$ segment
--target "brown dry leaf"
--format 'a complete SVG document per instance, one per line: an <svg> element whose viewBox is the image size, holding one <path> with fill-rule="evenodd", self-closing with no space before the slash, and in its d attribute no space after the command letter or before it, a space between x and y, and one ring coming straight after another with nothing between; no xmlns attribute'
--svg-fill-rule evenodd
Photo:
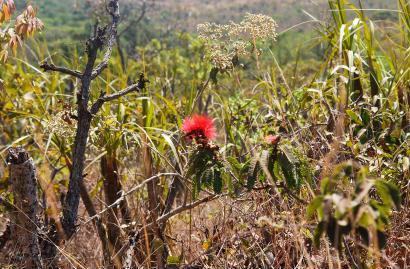
<svg viewBox="0 0 410 269"><path fill-rule="evenodd" d="M15 10L15 5L13 0L1 0L0 3L0 23L7 21L11 19L11 16Z"/></svg>
<svg viewBox="0 0 410 269"><path fill-rule="evenodd" d="M1 50L0 53L0 62L4 62L5 63L7 61L8 57L8 52L6 48L5 50Z"/></svg>
<svg viewBox="0 0 410 269"><path fill-rule="evenodd" d="M22 38L33 35L36 31L39 31L43 29L44 25L41 20L36 17L36 13L34 9L30 4L23 13L16 18L15 27L16 33L22 37Z"/></svg>

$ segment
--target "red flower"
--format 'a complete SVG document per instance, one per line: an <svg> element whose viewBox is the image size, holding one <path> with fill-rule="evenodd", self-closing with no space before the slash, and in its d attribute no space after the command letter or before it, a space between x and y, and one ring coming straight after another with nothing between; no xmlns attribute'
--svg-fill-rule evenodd
<svg viewBox="0 0 410 269"><path fill-rule="evenodd" d="M275 145L279 142L281 137L277 135L269 135L265 137L265 141L266 143L271 145Z"/></svg>
<svg viewBox="0 0 410 269"><path fill-rule="evenodd" d="M216 131L213 120L209 117L204 115L193 115L193 116L185 118L182 125L182 131L184 132L185 136L189 137L191 139L204 139L211 140L215 138L216 136Z"/></svg>

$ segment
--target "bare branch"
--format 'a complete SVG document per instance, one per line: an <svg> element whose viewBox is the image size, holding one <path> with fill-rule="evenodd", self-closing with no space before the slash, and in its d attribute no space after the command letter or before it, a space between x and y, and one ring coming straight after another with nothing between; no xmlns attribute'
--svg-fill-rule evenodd
<svg viewBox="0 0 410 269"><path fill-rule="evenodd" d="M155 221L158 223L162 223L166 221L172 217L187 210L192 209L204 203L206 203L226 195L228 194L221 194L217 195L213 194L214 195L210 195L202 199L196 201L189 204L186 204L179 207L160 217ZM148 226L154 224L150 223L152 224L148 224Z"/></svg>
<svg viewBox="0 0 410 269"><path fill-rule="evenodd" d="M200 205L214 200L227 195L229 194L225 193L223 194L218 194L220 195L213 194L189 204L185 204L156 219L156 221L148 224L138 230L137 234L140 234L143 230L152 228L155 225L162 224L172 217L179 214L183 212L194 208Z"/></svg>
<svg viewBox="0 0 410 269"><path fill-rule="evenodd" d="M140 89L139 85L137 84L133 84L122 90L116 93L102 97L101 99L105 102L111 101L117 99L130 93L135 91L139 91Z"/></svg>
<svg viewBox="0 0 410 269"><path fill-rule="evenodd" d="M142 73L141 72L140 77L138 83L134 84L133 84L122 90L118 92L109 95L105 95L105 93L102 93L100 97L97 100L92 106L90 112L93 116L97 113L104 103L110 101L118 99L121 97L133 92L139 91L145 88L145 84L149 81L144 78L144 74Z"/></svg>
<svg viewBox="0 0 410 269"><path fill-rule="evenodd" d="M97 113L104 103L109 101L117 99L128 94L132 92L139 91L140 89L138 86L138 84L134 84L120 91L110 95L105 96L103 92L100 97L97 100L92 106L90 112L93 116L94 115Z"/></svg>
<svg viewBox="0 0 410 269"><path fill-rule="evenodd" d="M118 4L119 6L118 1L110 1L108 5L107 9L110 14L112 18L112 22L110 28L106 51L103 59L101 62L92 72L91 78L93 79L100 75L104 69L108 66L108 62L111 56L114 44L116 40L117 34L117 29L120 17L119 9Z"/></svg>
<svg viewBox="0 0 410 269"><path fill-rule="evenodd" d="M128 191L122 194L120 198L116 200L113 204L109 205L103 209L103 210L98 213L95 214L83 223L85 224L100 216L102 214L114 207L118 206L125 197L144 187L146 184L154 180L163 176L178 176L182 178L183 178L181 174L175 173L162 173L155 175L145 180L136 186L132 188Z"/></svg>
<svg viewBox="0 0 410 269"><path fill-rule="evenodd" d="M165 222L172 217L187 210L193 209L194 208L204 203L206 203L219 198L227 195L227 193L226 193L218 195L214 194L213 194L189 204L185 204L171 211L167 214L163 215L160 217L154 222L152 222L142 227L137 231L133 237L134 239L132 240L136 240L136 239L144 230L152 228L155 225L161 224ZM130 245L129 241L127 245L126 243L121 250L129 246Z"/></svg>
<svg viewBox="0 0 410 269"><path fill-rule="evenodd" d="M45 61L39 66L45 71L54 71L69 75L73 76L80 79L82 78L82 73L78 71L74 70L64 67L60 67L53 64L47 63L49 62Z"/></svg>

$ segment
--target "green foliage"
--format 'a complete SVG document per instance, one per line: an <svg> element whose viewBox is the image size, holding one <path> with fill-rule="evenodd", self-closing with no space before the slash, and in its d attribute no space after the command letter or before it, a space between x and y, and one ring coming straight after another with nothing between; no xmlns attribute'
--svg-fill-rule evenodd
<svg viewBox="0 0 410 269"><path fill-rule="evenodd" d="M253 157L252 156L247 167L247 178L246 185L248 189L252 189L254 187L258 180L263 181L267 179L274 185L283 183L288 189L299 189L304 183L311 183L312 177L312 170L307 162L296 149L293 149L287 145L277 147L277 145L273 146L269 145L267 149L262 149L261 151L257 151Z"/></svg>
<svg viewBox="0 0 410 269"><path fill-rule="evenodd" d="M279 155L278 161L285 179L287 185L291 188L296 188L300 187L302 181L301 176L297 167L299 167L299 163L293 155L289 149L284 147Z"/></svg>
<svg viewBox="0 0 410 269"><path fill-rule="evenodd" d="M186 175L190 179L192 176L193 186L193 197L197 196L203 187L212 188L214 192L218 194L222 192L223 184L223 180L222 175L224 172L224 168L216 149L208 147L204 147L198 144L189 157L188 168Z"/></svg>
<svg viewBox="0 0 410 269"><path fill-rule="evenodd" d="M401 202L399 189L392 183L379 179L375 179L369 176L366 168L361 168L352 162L348 162L339 165L335 168L331 175L323 179L321 185L321 194L314 198L307 208L308 217L313 217L317 212L318 224L314 233L314 243L319 247L321 235L326 234L332 245L341 249L344 237L350 234L359 234L364 244L369 245L370 243L369 238L375 239L374 234L377 234L377 245L381 248L385 245L386 237L385 232L393 209L399 209ZM347 185L346 182L352 182L351 186Z"/></svg>

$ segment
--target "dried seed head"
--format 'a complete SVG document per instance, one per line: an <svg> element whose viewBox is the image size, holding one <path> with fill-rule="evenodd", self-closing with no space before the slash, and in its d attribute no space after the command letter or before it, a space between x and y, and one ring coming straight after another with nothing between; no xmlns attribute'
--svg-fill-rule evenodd
<svg viewBox="0 0 410 269"><path fill-rule="evenodd" d="M245 19L238 24L233 22L225 25L221 25L213 23L206 23L197 25L197 30L201 39L205 41L207 48L210 60L214 67L224 70L231 69L233 66L233 59L236 57L248 55L257 50L256 45L256 41L263 40L276 40L277 35L276 31L277 25L273 18L265 15L247 13Z"/></svg>
<svg viewBox="0 0 410 269"><path fill-rule="evenodd" d="M75 128L71 121L69 114L67 111L61 111L52 116L52 118L46 123L45 130L46 133L53 133L58 136L61 137L70 138L74 137L75 133Z"/></svg>

